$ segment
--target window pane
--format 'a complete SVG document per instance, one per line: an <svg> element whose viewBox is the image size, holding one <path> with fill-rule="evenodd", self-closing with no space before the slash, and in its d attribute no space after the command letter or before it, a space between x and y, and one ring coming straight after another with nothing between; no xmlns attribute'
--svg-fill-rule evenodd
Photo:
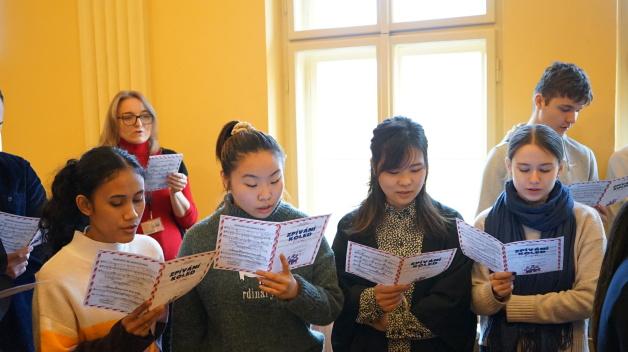
<svg viewBox="0 0 628 352"><path fill-rule="evenodd" d="M299 191L299 206L311 215L333 213L326 234L330 244L336 230L336 224L343 215L356 207L366 195L370 171L369 164L370 155L369 146L372 130L377 123L377 77L376 50L374 46L354 48L328 49L301 52L297 54L297 82L296 87L297 109L297 135Z"/></svg>
<svg viewBox="0 0 628 352"><path fill-rule="evenodd" d="M377 24L377 0L293 0L294 18L294 31L348 27L355 26L373 25Z"/></svg>
<svg viewBox="0 0 628 352"><path fill-rule="evenodd" d="M424 126L429 143L428 157L430 165L427 189L433 198L459 211L467 221L472 221L477 203L480 180L486 152L487 104L485 40L458 41L404 44L394 45L394 78L393 109L395 114L408 116Z"/></svg>
<svg viewBox="0 0 628 352"><path fill-rule="evenodd" d="M409 22L442 19L469 16L483 15L486 14L486 0L392 0L392 22L396 23L401 22Z"/></svg>

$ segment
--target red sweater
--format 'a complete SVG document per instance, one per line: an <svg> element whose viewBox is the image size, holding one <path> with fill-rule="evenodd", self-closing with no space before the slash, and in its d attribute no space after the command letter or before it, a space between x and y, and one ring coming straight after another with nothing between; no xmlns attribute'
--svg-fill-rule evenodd
<svg viewBox="0 0 628 352"><path fill-rule="evenodd" d="M165 230L150 234L161 246L163 250L165 260L176 258L182 241L182 234L180 229L186 230L196 223L198 215L197 209L193 200L190 187L190 178L182 192L190 204L190 207L182 217L176 217L172 209L169 189L163 189L146 193L146 207L141 221L144 222L153 218L160 218L163 226ZM120 139L119 146L135 156L143 167L147 166L149 155L149 147L148 142L141 144L132 144ZM175 152L165 149L161 149L155 154L169 154ZM187 175L187 169L183 163L178 171ZM141 225L138 229L138 233L142 233Z"/></svg>

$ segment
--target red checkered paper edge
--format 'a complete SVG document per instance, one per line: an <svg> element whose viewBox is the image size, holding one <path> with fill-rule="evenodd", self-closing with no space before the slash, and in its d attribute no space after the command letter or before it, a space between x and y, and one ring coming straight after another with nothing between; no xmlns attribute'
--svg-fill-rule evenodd
<svg viewBox="0 0 628 352"><path fill-rule="evenodd" d="M237 222L255 224L267 224L271 222L266 221L256 220L238 217L225 215L220 216L219 234L221 235L225 219L229 219ZM222 241L222 236L218 236L216 247L216 253L214 261L216 263L218 263L220 258ZM278 242L280 227L277 227L273 247L272 253L273 257ZM241 269L234 267L214 264L216 268L239 271ZM270 263L268 267L269 272L272 268L272 256ZM282 223L273 223L276 226Z"/></svg>
<svg viewBox="0 0 628 352"><path fill-rule="evenodd" d="M93 307L100 308L117 311L124 313L128 313L128 312L118 309L107 306L88 304L93 289L94 281L97 271L98 265L100 261L100 257L104 254L108 254L119 255L125 257L134 258L153 262L161 264L162 269L159 275L160 276L162 272L164 267L164 263L158 261L153 258L148 257L136 254L126 252L105 250L99 250L93 267L87 294L84 300L84 305ZM151 292L150 299L153 299L155 290L157 283L155 283Z"/></svg>

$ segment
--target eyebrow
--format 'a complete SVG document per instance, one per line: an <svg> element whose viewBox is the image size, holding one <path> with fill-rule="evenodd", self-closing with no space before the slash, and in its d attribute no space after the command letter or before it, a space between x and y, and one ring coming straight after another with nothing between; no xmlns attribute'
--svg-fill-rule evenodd
<svg viewBox="0 0 628 352"><path fill-rule="evenodd" d="M109 197L110 200L117 199L124 199L128 197L125 195L114 195Z"/></svg>
<svg viewBox="0 0 628 352"><path fill-rule="evenodd" d="M260 177L256 175L250 174L246 174L242 176L243 178L247 177L257 179L261 178ZM272 173L269 177L272 177L278 174L282 170L278 169Z"/></svg>
<svg viewBox="0 0 628 352"><path fill-rule="evenodd" d="M129 111L125 112L120 114L123 115L128 115L126 114L131 115L136 115L133 112ZM149 113L151 112L146 109L145 109L141 111L140 110L140 114L145 113Z"/></svg>
<svg viewBox="0 0 628 352"><path fill-rule="evenodd" d="M521 165L528 166L533 165L529 163L518 162L517 165ZM553 165L553 163L551 162L547 162L549 163L543 163L539 165L541 166Z"/></svg>
<svg viewBox="0 0 628 352"><path fill-rule="evenodd" d="M116 194L118 195L113 195L108 198L110 199L123 199L127 198L127 196L122 194ZM134 197L139 195L143 195L145 193L144 190L141 190L137 192L132 196Z"/></svg>

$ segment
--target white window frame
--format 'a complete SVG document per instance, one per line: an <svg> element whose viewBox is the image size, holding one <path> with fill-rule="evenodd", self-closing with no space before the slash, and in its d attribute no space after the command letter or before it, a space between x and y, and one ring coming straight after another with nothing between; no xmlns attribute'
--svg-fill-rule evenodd
<svg viewBox="0 0 628 352"><path fill-rule="evenodd" d="M285 57L286 72L285 91L285 114L282 119L283 128L286 143L284 147L288 155L294 155L286 173L296 176L296 186L291 198L300 206L300 195L307 185L299 179L299 175L307 170L300 170L298 154L304 149L298 137L299 128L298 124L296 97L296 55L299 51L364 46L375 46L377 58L378 96L378 122L391 116L394 85L391 64L393 45L399 43L411 43L435 41L449 41L473 39L484 39L486 43L487 75L486 138L487 151L501 137L496 134L502 129L496 117L497 105L497 84L500 78L497 55L495 27L491 24L495 23L495 0L487 0L487 14L480 16L459 17L451 19L396 23L390 23L390 0L378 0L378 22L376 26L365 26L315 30L294 31L293 20L293 0L284 0L284 26L287 30Z"/></svg>
<svg viewBox="0 0 628 352"><path fill-rule="evenodd" d="M408 34L394 35L390 37L390 41L388 59L393 57L393 48L395 44L448 41L474 40L475 39L485 40L486 46L487 71L486 84L487 89L486 96L486 108L487 118L486 122L487 140L487 148L490 148L499 137L497 134L498 129L495 127L498 122L495 115L496 109L496 88L498 77L498 72L496 56L495 33L494 29L465 29L456 31L424 32L413 34ZM394 77L389 77L390 91L390 97L387 102L390 107L385 116L380 116L380 121L391 115L392 111L395 82L393 82ZM390 75L393 73L391 68Z"/></svg>
<svg viewBox="0 0 628 352"><path fill-rule="evenodd" d="M377 24L372 25L347 27L328 29L322 29L295 31L294 26L294 7L293 0L284 0L285 26L288 34L287 37L288 41L308 39L326 38L390 33L428 29L469 26L474 25L491 24L495 22L495 0L486 0L486 15L468 16L445 19L392 23L391 4L391 0L377 0L378 14Z"/></svg>

